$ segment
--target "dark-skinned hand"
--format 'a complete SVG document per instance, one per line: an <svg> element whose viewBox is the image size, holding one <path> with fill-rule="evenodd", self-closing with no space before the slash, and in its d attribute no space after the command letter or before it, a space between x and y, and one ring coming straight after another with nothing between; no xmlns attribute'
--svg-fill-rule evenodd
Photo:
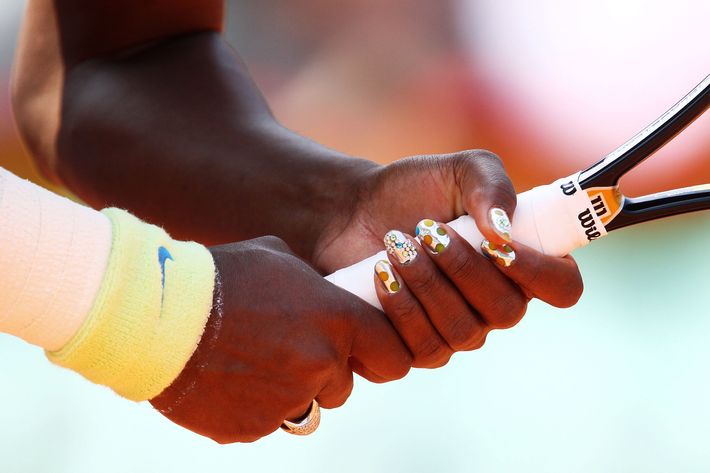
<svg viewBox="0 0 710 473"><path fill-rule="evenodd" d="M222 443L253 441L276 430L285 419L297 419L307 411L314 398L325 408L339 407L348 398L353 386L352 370L375 383L398 379L407 373L411 364L411 355L387 319L378 311L354 296L330 284L293 254L282 241L274 237L265 237L240 243L211 248L220 282L216 291L214 305L206 330L195 353L176 381L150 402L162 413L177 424Z"/></svg>
<svg viewBox="0 0 710 473"><path fill-rule="evenodd" d="M444 155L414 157L398 161L388 166L374 166L360 180L352 204L326 228L316 246L314 263L326 272L352 264L383 249L383 236L390 230L399 230L410 240L419 257L404 265L391 255L389 259L401 289L395 294L388 293L376 278L374 282L384 309L413 354L415 367L439 367L446 363L454 352L481 348L490 330L512 327L521 319L531 298L536 297L558 307L570 307L580 298L583 287L581 276L572 257L557 258L544 255L519 243L510 243L494 229L489 215L492 208L502 209L514 219L516 194L499 158L489 151L476 150ZM414 240L415 227L423 218L438 222L448 222L466 213L472 216L485 238L495 246L512 248L518 256L509 268L486 259L446 225L440 225L450 237L450 245L440 254Z"/></svg>

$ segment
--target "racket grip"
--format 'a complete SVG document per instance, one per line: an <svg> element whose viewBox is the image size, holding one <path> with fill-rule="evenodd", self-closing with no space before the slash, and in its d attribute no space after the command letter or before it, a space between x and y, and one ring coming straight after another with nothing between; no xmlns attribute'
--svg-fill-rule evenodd
<svg viewBox="0 0 710 473"><path fill-rule="evenodd" d="M586 192L580 189L576 175L558 180L551 184L534 188L517 196L517 206L512 221L512 235L515 242L519 242L546 254L554 256L563 256L597 238L606 234L603 226L596 215ZM375 255L336 272L326 277L328 281L350 292L379 309L381 308L375 289L373 277L375 264L381 260L387 260L386 251L381 251ZM470 216L464 215L448 224L480 253L483 236Z"/></svg>

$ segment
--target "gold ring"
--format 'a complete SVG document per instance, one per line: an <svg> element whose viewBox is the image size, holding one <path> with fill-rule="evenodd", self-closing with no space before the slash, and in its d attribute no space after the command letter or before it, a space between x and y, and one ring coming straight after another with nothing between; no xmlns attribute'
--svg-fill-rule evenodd
<svg viewBox="0 0 710 473"><path fill-rule="evenodd" d="M320 408L318 402L314 400L308 410L300 420L296 421L292 421L284 420L281 426L281 429L291 434L302 436L309 435L316 431L320 423Z"/></svg>

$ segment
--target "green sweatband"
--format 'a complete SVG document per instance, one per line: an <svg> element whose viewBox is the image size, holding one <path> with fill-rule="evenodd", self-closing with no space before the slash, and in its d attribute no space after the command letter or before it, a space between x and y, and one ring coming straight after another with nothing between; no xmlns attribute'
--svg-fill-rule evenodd
<svg viewBox="0 0 710 473"><path fill-rule="evenodd" d="M211 312L215 279L215 267L211 254L204 246L194 242L175 241L161 228L145 223L123 210L112 208L103 210L112 222L112 246L106 273L91 311L76 335L60 350L47 353L48 358L54 363L78 372L91 381L108 386L120 395L134 401L148 400L158 395L178 377L198 345Z"/></svg>

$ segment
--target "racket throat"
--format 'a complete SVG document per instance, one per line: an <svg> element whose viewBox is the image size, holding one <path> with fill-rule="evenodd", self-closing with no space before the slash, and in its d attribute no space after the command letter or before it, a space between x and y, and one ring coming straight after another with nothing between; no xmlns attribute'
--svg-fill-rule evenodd
<svg viewBox="0 0 710 473"><path fill-rule="evenodd" d="M623 209L625 199L617 186L611 187L597 187L585 189L591 204L593 210L604 226L606 228L610 223Z"/></svg>

